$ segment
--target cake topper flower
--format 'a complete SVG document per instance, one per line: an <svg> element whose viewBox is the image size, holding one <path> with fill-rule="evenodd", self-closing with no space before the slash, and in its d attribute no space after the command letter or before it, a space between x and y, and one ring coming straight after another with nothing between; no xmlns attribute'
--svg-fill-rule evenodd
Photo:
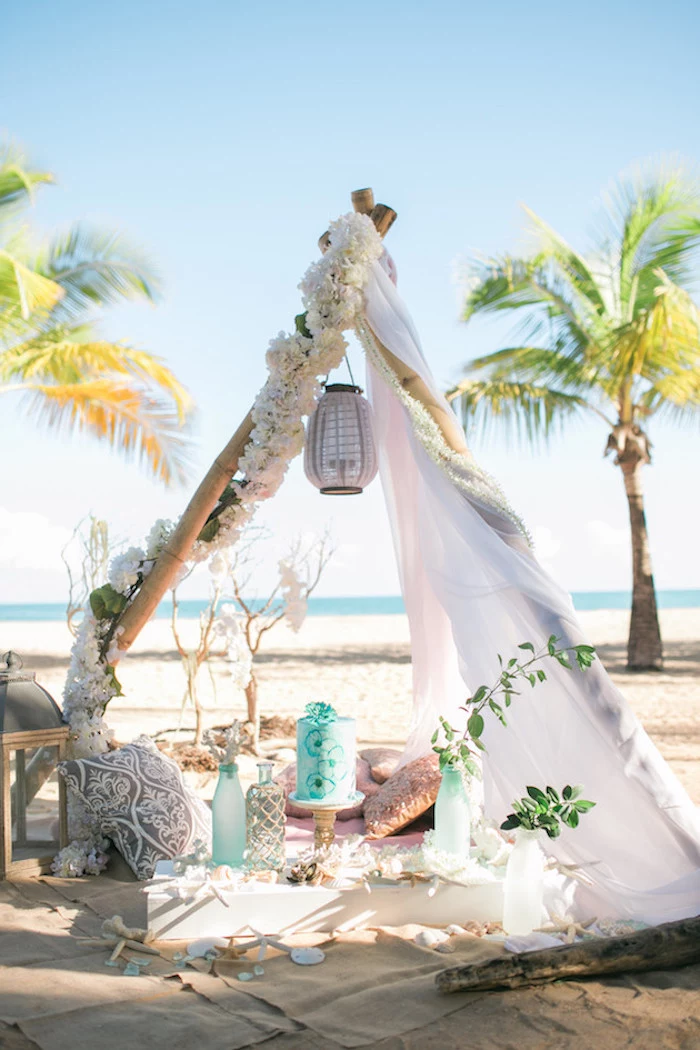
<svg viewBox="0 0 700 1050"><path fill-rule="evenodd" d="M305 715L308 720L318 725L331 723L336 721L338 716L334 709L330 704L322 702L313 702L307 704L305 710Z"/></svg>

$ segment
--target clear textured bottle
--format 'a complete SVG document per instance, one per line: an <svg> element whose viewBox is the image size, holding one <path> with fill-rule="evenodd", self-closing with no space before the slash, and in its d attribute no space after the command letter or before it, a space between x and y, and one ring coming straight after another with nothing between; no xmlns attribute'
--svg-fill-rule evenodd
<svg viewBox="0 0 700 1050"><path fill-rule="evenodd" d="M446 766L443 771L439 790L435 805L435 844L437 848L454 855L467 858L470 852L471 832L471 809L465 779L460 767Z"/></svg>
<svg viewBox="0 0 700 1050"><path fill-rule="evenodd" d="M259 784L250 785L246 797L246 865L253 870L281 870L285 864L285 801L283 789L272 781L272 762L259 762L258 767Z"/></svg>
<svg viewBox="0 0 700 1050"><path fill-rule="evenodd" d="M539 843L540 832L518 827L515 834L515 844L507 864L504 886L504 898L503 927L506 933L516 935L525 935L540 927L543 920L544 864L545 858Z"/></svg>
<svg viewBox="0 0 700 1050"><path fill-rule="evenodd" d="M239 868L243 865L246 842L246 812L245 801L238 776L238 766L234 763L219 765L219 778L212 804L212 859L214 864L224 864Z"/></svg>

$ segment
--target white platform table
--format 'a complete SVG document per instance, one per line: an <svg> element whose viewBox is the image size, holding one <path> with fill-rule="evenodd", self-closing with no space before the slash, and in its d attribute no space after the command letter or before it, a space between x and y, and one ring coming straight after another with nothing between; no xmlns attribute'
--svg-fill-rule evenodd
<svg viewBox="0 0 700 1050"><path fill-rule="evenodd" d="M158 864L155 878L143 889L147 896L148 928L153 930L158 939L188 939L213 936L231 936L250 926L265 934L344 931L365 926L419 924L442 926L452 923L500 921L503 907L503 881L499 880L467 887L441 882L435 886L428 883L374 883L370 892L363 886L346 888L281 882L274 884L244 883L237 890L217 882L223 901L211 895L188 901L177 894L171 863L164 860Z"/></svg>

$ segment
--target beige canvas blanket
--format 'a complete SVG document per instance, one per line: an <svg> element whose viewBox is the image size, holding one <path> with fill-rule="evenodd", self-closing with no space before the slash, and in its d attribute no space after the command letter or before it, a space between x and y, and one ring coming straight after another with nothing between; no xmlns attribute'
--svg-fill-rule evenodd
<svg viewBox="0 0 700 1050"><path fill-rule="evenodd" d="M120 1050L132 1044L154 1050L232 1050L264 1043L266 1050L336 1050L369 1045L379 1050L449 1050L471 1046L486 1050L576 1050L589 1046L609 1050L635 1045L635 1050L700 1046L700 967L605 981L573 982L515 992L442 996L434 989L434 974L447 965L486 958L502 950L498 944L466 936L457 940L455 954L443 955L416 946L411 940L416 928L356 932L325 942L326 961L317 967L296 967L285 954L272 953L265 961L265 976L243 984L237 973L251 969L255 959L180 969L169 959L154 960L139 977L127 977L104 964L109 952L79 939L98 936L103 918L120 913L129 925L145 925L145 900L138 886L118 864L98 879L30 881L0 884L0 1047L5 1033L22 1033L42 1050ZM166 944L169 955L179 945Z"/></svg>

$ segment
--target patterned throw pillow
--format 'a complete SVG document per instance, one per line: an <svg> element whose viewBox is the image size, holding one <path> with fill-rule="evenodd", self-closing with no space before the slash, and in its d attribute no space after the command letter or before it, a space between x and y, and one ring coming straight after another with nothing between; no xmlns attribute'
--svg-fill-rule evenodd
<svg viewBox="0 0 700 1050"><path fill-rule="evenodd" d="M152 878L157 861L188 852L196 838L211 844L211 813L206 804L196 797L184 783L179 767L173 760L163 755L148 737L143 736L117 750L88 758L63 762L58 767L68 787L75 790L100 823L102 833L111 840L139 879Z"/></svg>

